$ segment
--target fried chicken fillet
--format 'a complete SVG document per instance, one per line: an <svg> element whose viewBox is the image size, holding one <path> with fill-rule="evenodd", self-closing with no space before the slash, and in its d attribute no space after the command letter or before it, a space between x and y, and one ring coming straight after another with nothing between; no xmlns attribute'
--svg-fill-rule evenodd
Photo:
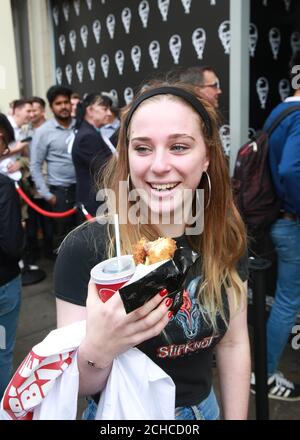
<svg viewBox="0 0 300 440"><path fill-rule="evenodd" d="M143 264L148 265L173 258L174 253L177 248L175 240L169 238L165 238L161 237L154 241L147 241L147 239L143 238L135 245L133 247L133 257L136 264Z"/></svg>

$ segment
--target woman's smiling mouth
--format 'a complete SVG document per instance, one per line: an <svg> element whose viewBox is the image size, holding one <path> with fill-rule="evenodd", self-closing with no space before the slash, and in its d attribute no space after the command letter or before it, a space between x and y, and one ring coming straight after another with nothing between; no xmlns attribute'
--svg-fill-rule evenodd
<svg viewBox="0 0 300 440"><path fill-rule="evenodd" d="M153 189L160 192L165 191L170 191L179 185L180 182L176 182L178 183L148 183L152 189Z"/></svg>

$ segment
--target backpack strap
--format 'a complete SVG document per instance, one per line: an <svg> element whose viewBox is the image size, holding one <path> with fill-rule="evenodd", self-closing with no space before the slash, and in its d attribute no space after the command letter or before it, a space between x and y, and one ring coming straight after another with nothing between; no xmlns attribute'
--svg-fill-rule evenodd
<svg viewBox="0 0 300 440"><path fill-rule="evenodd" d="M265 129L269 137L270 137L272 133L277 127L281 122L283 120L290 114L296 111L300 111L300 105L294 105L296 106L292 106L286 109L278 115L278 116L273 122L268 129Z"/></svg>

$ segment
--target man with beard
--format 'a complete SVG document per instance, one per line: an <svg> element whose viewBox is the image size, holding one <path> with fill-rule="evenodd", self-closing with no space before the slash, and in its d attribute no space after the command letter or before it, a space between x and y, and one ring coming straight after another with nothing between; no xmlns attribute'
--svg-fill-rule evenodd
<svg viewBox="0 0 300 440"><path fill-rule="evenodd" d="M74 122L71 116L71 104L70 99L72 92L69 88L58 86L52 86L47 92L47 98L54 117L37 129L31 145L31 173L37 189L40 194L51 206L53 210L58 212L65 211L73 207L75 202L75 184L76 182L74 164L73 166L72 157L68 151L68 145L69 139L72 134ZM57 220L57 231L59 243L64 237L75 225L75 216L71 216ZM43 164L45 160L47 164L47 175L43 175Z"/></svg>

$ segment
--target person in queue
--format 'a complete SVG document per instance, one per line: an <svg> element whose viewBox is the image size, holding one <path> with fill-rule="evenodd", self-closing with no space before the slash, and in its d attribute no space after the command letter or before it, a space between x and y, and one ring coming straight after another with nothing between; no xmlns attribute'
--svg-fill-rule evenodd
<svg viewBox="0 0 300 440"><path fill-rule="evenodd" d="M136 311L126 314L122 301L118 292L104 304L99 298L95 285L89 281L91 268L96 264L114 255L114 234L110 225L99 221L84 225L71 233L62 244L55 267L55 287L58 328L83 319L87 319L87 331L78 351L78 365L80 376L80 394L91 397L84 414L85 419L95 418L99 394L106 384L115 357L132 347L137 347L148 356L172 378L176 386L176 419L219 419L220 410L212 385L213 355L215 351L220 381L222 415L224 419L247 419L250 379L250 357L247 324L247 246L245 228L233 201L228 170L220 144L216 111L208 102L197 97L193 89L187 86L156 82L154 87L149 86L122 111L117 155L112 156L102 174L102 187L113 190L117 201L117 212L123 211L126 201L127 215L135 203L119 196L119 181L128 183L127 199L131 189L135 190L149 213L158 219L157 225L150 221L133 224L129 220L120 225L122 254L131 254L135 243L142 237L153 240L163 236L174 238L178 246L189 246L200 254L200 259L190 267L183 289L185 301L177 315L170 313L171 303L164 289ZM193 207L199 190L204 190L204 231L189 235L187 225L176 223L175 216L182 207L181 193L188 189L194 194ZM170 219L168 224L162 221L166 214Z"/></svg>
<svg viewBox="0 0 300 440"><path fill-rule="evenodd" d="M112 115L110 108L111 102L110 98L99 93L91 93L85 97L85 99L77 105L77 114L75 128L75 136L72 149L72 158L75 169L77 186L76 187L76 203L83 203L88 212L92 215L95 216L99 204L96 200L96 194L94 180L96 174L103 166L113 153L101 136L100 128L108 122L108 118Z"/></svg>
<svg viewBox="0 0 300 440"><path fill-rule="evenodd" d="M24 241L24 236L21 221L21 212L20 201L13 182L8 176L0 173L0 225L1 229L0 238L0 400L10 380L13 369L13 354L19 317L21 301L21 280L19 262L22 252ZM4 114L0 113L0 163L9 153L9 144L14 141L14 131L8 119Z"/></svg>

